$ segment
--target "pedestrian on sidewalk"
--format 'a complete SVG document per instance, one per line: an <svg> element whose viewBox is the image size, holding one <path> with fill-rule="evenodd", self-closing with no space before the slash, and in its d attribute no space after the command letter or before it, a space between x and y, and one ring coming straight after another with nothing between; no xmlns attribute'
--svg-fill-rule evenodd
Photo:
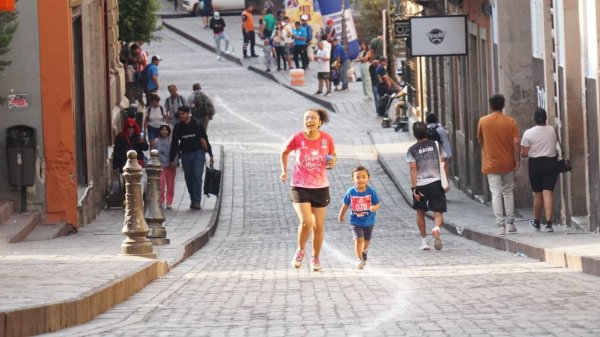
<svg viewBox="0 0 600 337"><path fill-rule="evenodd" d="M285 40L283 36L283 30L282 22L278 21L276 24L275 29L272 34L271 39L274 48L275 48L277 64L277 71L281 71L281 64L283 61L283 69L287 71L287 62L285 52Z"/></svg>
<svg viewBox="0 0 600 337"><path fill-rule="evenodd" d="M210 27L213 31L216 46L217 60L221 60L221 50L220 48L222 39L225 43L225 53L233 53L229 49L229 45L230 41L227 34L224 30L226 26L224 19L220 16L220 12L216 11L210 21Z"/></svg>
<svg viewBox="0 0 600 337"><path fill-rule="evenodd" d="M158 67L162 59L158 55L154 55L151 60L151 63L142 71L146 73L144 75L147 80L145 84L144 90L146 97L146 106L150 105L151 95L157 93L160 87L159 85L158 78L159 73L158 71Z"/></svg>
<svg viewBox="0 0 600 337"><path fill-rule="evenodd" d="M368 169L362 166L358 166L353 170L352 177L355 186L348 189L343 199L343 203L338 218L339 222L343 224L346 211L350 208L351 212L350 223L355 243L355 253L357 260L357 269L363 269L367 261L368 249L376 219L376 212L380 207L380 200L375 189L368 185L369 177L369 173Z"/></svg>
<svg viewBox="0 0 600 337"><path fill-rule="evenodd" d="M273 15L271 10L273 9L269 8L264 10L266 14L262 17L262 20L264 24L264 28L262 32L262 38L265 39L271 39L274 30L276 25L277 21Z"/></svg>
<svg viewBox="0 0 600 337"><path fill-rule="evenodd" d="M202 14L204 25L204 29L208 29L210 28L209 24L209 20L213 15L213 11L212 0L201 0L203 1Z"/></svg>
<svg viewBox="0 0 600 337"><path fill-rule="evenodd" d="M449 138L447 130L438 122L437 116L433 113L429 113L426 117L429 139L438 141L442 147L446 155L446 163L448 164L452 157L452 149Z"/></svg>
<svg viewBox="0 0 600 337"><path fill-rule="evenodd" d="M271 66L274 62L275 52L274 48L271 46L270 41L269 39L264 39L263 44L263 50L265 61L266 71L269 72L271 71Z"/></svg>
<svg viewBox="0 0 600 337"><path fill-rule="evenodd" d="M155 140L154 148L156 148L159 152L159 159L162 169L160 179L160 202L162 207L166 207L166 209L171 209L174 196L174 186L176 174L176 167L172 167L170 159L171 137L171 128L168 123L160 126L160 137ZM176 155L175 161L178 162L179 160Z"/></svg>
<svg viewBox="0 0 600 337"><path fill-rule="evenodd" d="M322 40L318 42L317 47L318 48L315 56L315 60L317 64L317 76L319 81L318 85L318 89L315 95L322 94L323 84L325 84L326 90L325 96L327 97L332 95L331 91L330 70L330 50L325 47L326 40Z"/></svg>
<svg viewBox="0 0 600 337"><path fill-rule="evenodd" d="M340 79L342 87L341 87L340 91L344 91L348 90L348 70L350 66L350 59L343 46L338 42L337 38L334 38L332 46L333 48L333 54L332 58L335 62L335 66L336 70L339 74ZM337 91L337 85L336 88Z"/></svg>
<svg viewBox="0 0 600 337"><path fill-rule="evenodd" d="M372 91L374 100L375 108L375 112L378 113L379 109L380 98L378 92L378 86L377 69L379 65L379 60L374 58L369 66L369 73L371 81Z"/></svg>
<svg viewBox="0 0 600 337"><path fill-rule="evenodd" d="M299 61L301 58L302 62L302 69L306 70L308 63L308 57L306 53L307 51L306 47L307 43L307 32L305 28L301 24L299 20L294 23L295 27L292 32L292 36L294 41L293 46L293 56L296 69L300 69Z"/></svg>
<svg viewBox="0 0 600 337"><path fill-rule="evenodd" d="M293 41L294 43L293 36L293 28L290 22L290 18L286 16L283 18L282 29L282 35L285 46L285 55L288 65L288 69L292 70L292 55Z"/></svg>
<svg viewBox="0 0 600 337"><path fill-rule="evenodd" d="M212 150L205 130L197 121L191 118L189 107L185 106L179 108L179 113L182 120L175 125L173 130L172 141L170 151L170 160L172 168L176 168L177 164L176 158L178 154L181 159L181 164L184 174L187 189L191 200L190 209L201 210L202 184L204 167L207 153L210 155L209 166L214 166L214 160Z"/></svg>
<svg viewBox="0 0 600 337"><path fill-rule="evenodd" d="M492 207L498 228L498 235L505 235L506 231L510 233L517 233L517 229L514 224L514 174L520 167L520 131L515 120L502 112L505 106L505 97L500 94L494 94L489 99L490 114L479 119L477 137L482 150L482 173L486 174L492 197Z"/></svg>
<svg viewBox="0 0 600 337"><path fill-rule="evenodd" d="M246 58L254 57L258 57L255 52L255 27L252 13L253 11L253 5L248 5L246 9L242 13L241 17L242 21L241 28L242 26L243 40L243 57ZM250 44L250 56L248 56L247 51L248 44Z"/></svg>
<svg viewBox="0 0 600 337"><path fill-rule="evenodd" d="M279 179L284 183L287 179L288 156L292 151L296 156L291 183L291 199L299 220L299 225L297 237L297 249L292 262L292 267L301 268L305 252L305 246L312 232L313 236L312 242L313 256L311 261L312 271L321 271L319 256L324 237L324 232L326 208L330 201L327 169L335 168L336 160L336 153L332 136L325 132L320 131L320 127L329 120L327 111L319 108L313 108L304 113L304 130L291 137L281 153L280 160L282 173Z"/></svg>
<svg viewBox="0 0 600 337"><path fill-rule="evenodd" d="M200 83L193 83L193 90L192 94L188 98L188 107L191 109L192 117L207 131L209 121L213 118L215 113L215 109L211 99L203 92L201 91L201 87Z"/></svg>
<svg viewBox="0 0 600 337"><path fill-rule="evenodd" d="M156 94L152 94L150 98L150 104L147 108L146 115L144 121L144 129L148 136L148 140L152 148L154 148L154 139L159 138L160 128L161 125L168 122L167 115L163 107L160 103L161 98Z"/></svg>
<svg viewBox="0 0 600 337"><path fill-rule="evenodd" d="M530 223L535 229L539 231L541 227L540 223L543 207L545 219L545 227L547 232L553 232L552 220L553 210L553 192L559 173L558 171L557 160L558 153L556 147L558 141L557 134L554 127L547 125L547 114L545 110L541 108L537 108L534 113L534 118L535 126L525 131L521 143L521 157L526 158L528 157L529 179L533 194L533 202L534 218L530 219Z"/></svg>
<svg viewBox="0 0 600 337"><path fill-rule="evenodd" d="M364 99L367 100L373 99L372 95L373 89L372 91L371 77L369 71L369 67L370 55L369 50L367 44L363 41L361 44L361 49L359 55L357 59L360 65L360 74L362 82Z"/></svg>
<svg viewBox="0 0 600 337"><path fill-rule="evenodd" d="M123 172L123 168L127 161L127 152L131 149L136 151L139 164L144 168L144 156L143 151L147 151L149 149L149 145L146 141L143 133L133 118L126 118L122 131L116 136L112 156L113 169L117 170L121 173Z"/></svg>
<svg viewBox="0 0 600 337"><path fill-rule="evenodd" d="M418 141L408 149L406 159L410 166L411 186L413 202L412 206L416 211L416 221L422 240L420 250L430 250L427 237L425 214L430 209L433 213L435 224L431 234L434 239L434 248L438 250L442 249L442 243L440 230L443 224L443 215L447 210L446 198L445 193L449 192L449 187L443 189L441 181L442 177L442 173L440 169L440 162L444 162L445 158L444 150L434 141L427 139L427 126L421 122L417 122L413 124L413 134ZM446 178L448 175L447 166L444 166Z"/></svg>
<svg viewBox="0 0 600 337"><path fill-rule="evenodd" d="M173 0L174 4L174 11L177 11L178 9L178 0Z"/></svg>
<svg viewBox="0 0 600 337"><path fill-rule="evenodd" d="M167 116L166 115L166 120L168 124L172 126L179 121L178 112L179 107L186 105L185 98L177 92L177 88L175 84L168 85L168 89L170 96L166 98L164 105L165 112Z"/></svg>

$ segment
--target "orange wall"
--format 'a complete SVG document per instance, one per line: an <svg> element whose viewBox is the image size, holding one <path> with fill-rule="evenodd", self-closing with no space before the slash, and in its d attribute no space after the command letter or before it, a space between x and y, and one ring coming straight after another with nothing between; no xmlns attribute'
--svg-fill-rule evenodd
<svg viewBox="0 0 600 337"><path fill-rule="evenodd" d="M73 59L71 25L71 12L69 0L38 0L39 39L40 47L40 74L44 139L44 148L46 164L46 202L47 220L51 222L62 220L77 227L77 183L75 141L75 133L73 99Z"/></svg>

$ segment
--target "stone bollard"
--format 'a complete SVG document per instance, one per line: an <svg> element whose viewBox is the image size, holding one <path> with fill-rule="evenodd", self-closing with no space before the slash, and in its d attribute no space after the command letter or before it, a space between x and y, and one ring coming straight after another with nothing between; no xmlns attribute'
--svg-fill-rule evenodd
<svg viewBox="0 0 600 337"><path fill-rule="evenodd" d="M153 251L152 243L148 240L146 236L149 230L144 218L143 209L142 189L141 188L142 168L138 162L136 151L131 150L127 152L128 160L123 170L123 176L126 183L125 220L121 231L127 237L123 242L121 246L121 255L128 255L152 258L158 257Z"/></svg>
<svg viewBox="0 0 600 337"><path fill-rule="evenodd" d="M149 232L147 236L154 245L165 245L170 243L170 240L166 238L166 230L161 224L166 220L160 203L160 180L162 169L159 159L159 150L153 149L150 153L150 159L147 164L146 171L147 178L146 193L146 199L144 205L144 216L149 228Z"/></svg>

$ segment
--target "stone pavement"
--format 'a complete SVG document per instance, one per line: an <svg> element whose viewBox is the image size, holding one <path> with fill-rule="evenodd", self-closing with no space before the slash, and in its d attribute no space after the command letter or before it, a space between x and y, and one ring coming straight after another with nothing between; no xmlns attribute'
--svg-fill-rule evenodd
<svg viewBox="0 0 600 337"><path fill-rule="evenodd" d="M175 208L166 214L167 220L165 226L172 245L154 248L160 258L156 260L119 256L120 245L124 238L120 231L123 221L123 210L104 210L93 223L81 229L77 235L42 242L27 242L0 247L0 336L18 336L56 330L69 326L83 323L128 297L157 278L160 284L165 274L204 243L217 224L221 200L213 197L206 199L201 212L190 211L182 172L178 170ZM595 275L600 275L598 265L600 250L598 235L560 228L553 234L533 232L525 221L518 223L519 233L502 238L495 236L494 221L489 207L476 202L454 189L449 194L449 211L445 217L448 231L488 245ZM407 175L408 166L404 161L404 153L413 140L408 133L395 133L393 129L373 128L370 132L371 145L373 150L396 187L384 186L391 192L397 188L403 196L411 195ZM316 98L311 95L316 89L316 74L308 70L305 87L289 87L318 103L326 100L337 113L352 119L336 121L351 130L365 118L371 126L376 119L372 102L363 100L360 82L350 83L350 92L337 93L327 98ZM243 249L252 249L252 243L259 240L257 236L267 234L256 229L257 224L247 230L251 240L232 258L237 264L243 281L247 283L252 272L244 263L247 256L243 254ZM261 71L260 58L249 62L236 61L288 87L289 75L283 72L267 74ZM213 40L211 34L199 26L190 33L208 44ZM192 27L194 18L166 20L169 25ZM227 173L225 179L236 179L231 184L233 190L247 182L246 178ZM261 304L260 298L247 293L243 299L244 305ZM417 266L408 270L402 270L401 274L426 274L431 272ZM331 280L325 287L338 289L348 285L343 281ZM271 315L288 310L282 301L270 310ZM216 253L210 261L200 261L204 265L210 265L219 273ZM385 302L399 300L408 294L408 286L397 293L400 298L380 299ZM236 221L248 215L234 210L227 217ZM240 34L233 34L238 29L230 29L230 38L241 46ZM389 265L396 267L393 260L379 262L379 267L390 269ZM293 287L301 287L305 276L289 283ZM219 168L223 168L223 154L215 153ZM225 319L237 320L232 316L210 316L214 321ZM289 252L282 260L271 261L275 265L287 264ZM383 304L372 302L369 310L377 311ZM232 288L230 294L236 302L241 295ZM444 298L444 293L434 290L433 297ZM214 291L207 296L216 298L224 294ZM436 309L419 307L419 314ZM282 242L268 242L273 248L281 246ZM465 302L465 310L479 311ZM295 335L301 335L312 327L305 327ZM433 283L442 288L448 280ZM263 217L253 213L249 215L262 221ZM446 258L450 261L460 256L452 255ZM340 152L349 152L349 148L340 148ZM383 234L386 227L382 226L378 235ZM219 288L218 278L212 286ZM287 274L293 271L272 271ZM411 283L410 290L419 285ZM393 283L395 279L389 278L386 282ZM323 310L328 309L326 304L321 304ZM331 241L339 240L333 234ZM492 261L497 257L490 257L487 261ZM499 265L498 273L504 272ZM467 273L464 269L455 272ZM357 308L357 313L366 308Z"/></svg>
<svg viewBox="0 0 600 337"><path fill-rule="evenodd" d="M516 225L520 233L502 238L496 235L495 219L489 206L473 200L457 189L451 189L448 195L449 211L445 216L446 228L451 232L486 245L579 271L600 276L600 234L555 226L555 233L536 232L528 223L529 217L516 218ZM335 92L332 97L314 96L318 83L315 70L308 70L305 75L305 86L291 86L289 72L279 71L274 67L270 73L264 72L263 58L251 59L241 59L240 45L242 40L241 30L230 27L238 27L239 16L230 16L225 18L232 45L236 46L237 53L233 55L233 60L266 77L274 80L286 87L333 111L343 111L350 110L375 112L374 104L370 101L364 101L362 93L362 82L350 82L350 90L346 92ZM415 141L410 133L396 132L391 128L381 128L369 131L374 150L380 162L406 200L410 200L410 178L407 164L404 159L406 151ZM201 40L204 47L214 50L211 31L202 29L198 22L199 18L164 20L165 26L189 39ZM531 209L521 209L516 212L522 215L531 215ZM353 63L356 74L360 74L357 63ZM394 113L391 107L390 114Z"/></svg>

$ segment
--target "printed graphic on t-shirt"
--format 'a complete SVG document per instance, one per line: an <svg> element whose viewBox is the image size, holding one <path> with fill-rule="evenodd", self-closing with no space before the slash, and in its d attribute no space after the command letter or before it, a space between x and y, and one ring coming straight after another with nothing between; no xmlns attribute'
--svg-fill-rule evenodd
<svg viewBox="0 0 600 337"><path fill-rule="evenodd" d="M367 195L365 196L351 196L351 203L350 208L354 214L358 217L366 216L370 210L372 205L371 200L371 195Z"/></svg>
<svg viewBox="0 0 600 337"><path fill-rule="evenodd" d="M418 142L410 147L407 152L407 162L416 162L417 168L417 186L423 186L439 180L441 180L438 150L434 141L430 141ZM440 147L443 156L443 151Z"/></svg>
<svg viewBox="0 0 600 337"><path fill-rule="evenodd" d="M335 152L331 136L321 131L321 137L316 140L307 140L302 133L295 135L288 143L287 148L294 151L296 160L293 174L291 182L292 186L308 188L321 188L329 186L327 176L325 155Z"/></svg>

